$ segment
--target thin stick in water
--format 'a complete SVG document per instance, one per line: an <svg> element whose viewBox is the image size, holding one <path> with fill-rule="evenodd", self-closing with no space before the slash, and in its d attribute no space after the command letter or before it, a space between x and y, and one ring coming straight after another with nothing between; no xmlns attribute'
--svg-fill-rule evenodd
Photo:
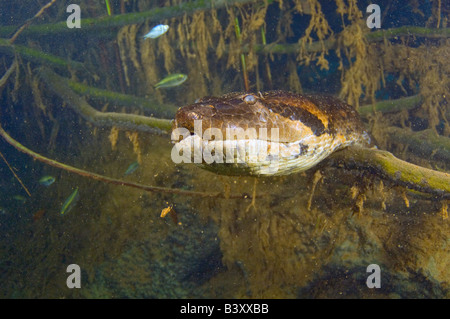
<svg viewBox="0 0 450 319"><path fill-rule="evenodd" d="M29 196L30 198L31 196L31 194L27 188L20 179L14 171L13 169L8 162L1 152L0 151L0 156L1 156L3 160L6 164L15 177L19 182L23 188Z"/></svg>

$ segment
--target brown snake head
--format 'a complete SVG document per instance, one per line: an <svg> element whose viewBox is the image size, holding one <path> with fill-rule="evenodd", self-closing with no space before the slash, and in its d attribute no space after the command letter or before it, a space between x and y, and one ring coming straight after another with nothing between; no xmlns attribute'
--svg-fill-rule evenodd
<svg viewBox="0 0 450 319"><path fill-rule="evenodd" d="M258 175L281 175L305 170L315 165L336 150L352 144L366 146L370 144L370 137L364 130L358 115L353 107L332 96L299 94L282 91L271 91L262 93L231 93L218 97L205 97L190 105L180 108L175 117L173 132L178 133L171 137L179 147L193 146L192 138L199 137L200 152L205 149L214 153L214 161L204 159L197 163L210 170L220 173L239 175L243 174ZM237 149L233 162L225 157L226 149ZM257 147L257 161L248 151L249 144ZM179 134L181 127L184 131L184 142L179 142ZM234 135L229 132L238 132L243 133ZM259 148L265 146L265 153Z"/></svg>

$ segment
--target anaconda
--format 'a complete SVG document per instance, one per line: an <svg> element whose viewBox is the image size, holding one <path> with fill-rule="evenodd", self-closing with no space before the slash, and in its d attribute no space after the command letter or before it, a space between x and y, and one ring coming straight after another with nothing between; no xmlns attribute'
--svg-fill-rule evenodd
<svg viewBox="0 0 450 319"><path fill-rule="evenodd" d="M177 111L173 127L172 140L176 143L175 153L185 155L184 162L195 160L201 167L218 173L230 175L283 175L306 170L316 165L334 152L350 145L371 146L370 136L365 130L357 112L353 107L333 96L305 94L297 94L284 91L269 91L262 93L231 93L218 97L204 97L189 105L182 107Z"/></svg>

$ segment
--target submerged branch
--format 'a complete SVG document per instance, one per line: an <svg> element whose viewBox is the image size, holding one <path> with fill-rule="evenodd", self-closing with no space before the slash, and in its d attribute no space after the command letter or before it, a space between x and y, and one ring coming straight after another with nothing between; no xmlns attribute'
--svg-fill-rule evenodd
<svg viewBox="0 0 450 319"><path fill-rule="evenodd" d="M450 37L450 28L430 28L415 26L404 26L400 27L394 28L389 29L373 31L365 35L368 41L380 41L385 38L389 39L394 38L400 36L411 36L433 38L446 38Z"/></svg>
<svg viewBox="0 0 450 319"><path fill-rule="evenodd" d="M450 162L450 138L438 134L432 129L428 129L416 132L408 129L404 129L396 127L390 127L386 129L386 133L394 143L398 143L404 145L408 145L408 148L419 156L429 158L434 158L442 160L448 163Z"/></svg>
<svg viewBox="0 0 450 319"><path fill-rule="evenodd" d="M67 80L67 84L76 92L82 95L88 95L95 100L108 101L120 106L131 106L149 111L154 115L158 117L173 117L178 107L172 105L162 104L154 99L138 97L93 87L71 80ZM5 39L0 39L0 52L13 56L17 53L23 58L29 61L39 64L53 67L60 70L74 69L75 70L86 72L87 70L83 63L71 60L67 60L38 50L19 45L12 45ZM0 81L0 87L4 83Z"/></svg>
<svg viewBox="0 0 450 319"><path fill-rule="evenodd" d="M155 129L168 132L172 129L172 120L155 118L146 116L122 113L106 112L100 112L95 109L83 98L74 93L70 87L67 79L58 75L49 69L47 68L40 68L39 73L43 81L46 82L50 89L66 102L75 112L87 121L97 126L106 127L116 127L120 129L147 132L155 132Z"/></svg>
<svg viewBox="0 0 450 319"><path fill-rule="evenodd" d="M108 32L112 28L119 27L127 25L148 22L159 22L163 20L192 14L199 11L222 8L226 6L256 2L263 3L267 1L255 0L210 0L208 1L202 0L191 2L185 2L178 5L156 8L143 12L137 12L118 15L99 17L81 19L81 28L70 29L65 21L30 26L26 29L21 31L24 35L33 35L37 36L68 33L75 34L90 32L88 36L101 36L105 38L104 30L114 37L114 32ZM412 36L432 38L443 38L450 37L450 28L431 28L415 26L403 26L401 27L373 31L365 35L368 41L380 41L386 38L388 39L400 36ZM300 46L297 44L273 45L256 45L256 51L262 51L266 53L281 53L298 52ZM307 46L306 50L320 51L325 47L329 49L336 45L336 41L333 37L325 41L311 44ZM5 26L0 29L0 37L7 37L18 28L15 26Z"/></svg>
<svg viewBox="0 0 450 319"><path fill-rule="evenodd" d="M194 196L208 198L223 198L230 199L228 198L239 199L251 199L251 196L243 194L231 194L229 195L222 192L204 192L190 191L181 189L151 186L120 180L94 173L64 164L43 156L25 147L14 139L0 126L0 135L11 145L19 151L24 153L32 157L36 160L57 168L86 177L103 182L111 184L130 187L139 189L150 192L161 193L165 193L186 196ZM257 196L266 196L265 193Z"/></svg>
<svg viewBox="0 0 450 319"><path fill-rule="evenodd" d="M68 84L75 92L84 96L89 96L90 99L103 102L107 101L112 103L116 106L121 106L132 107L146 111L150 111L155 117L169 118L173 118L178 108L174 105L162 104L155 100L156 99L144 98L135 96L97 88L80 83L72 80L68 80Z"/></svg>
<svg viewBox="0 0 450 319"><path fill-rule="evenodd" d="M81 71L86 71L86 68L83 63L71 60L69 60L53 55L46 53L42 51L30 48L26 46L13 44L9 43L9 40L0 38L0 52L9 55L13 56L17 53L26 60L36 63L54 67L59 69L63 68L64 69L70 68Z"/></svg>
<svg viewBox="0 0 450 319"><path fill-rule="evenodd" d="M0 38L0 52L11 55L17 53L26 59L40 64L51 65L58 68L65 68L69 67L78 70L86 71L86 67L80 62L68 60L34 49L19 45L13 45L6 39ZM320 52L324 50L329 50L336 49L338 44L337 37L331 37L323 41L318 41L306 44L303 49L299 43L285 44L278 44L274 43L268 44L256 44L253 48L256 53L267 54L297 54L301 50L306 53ZM421 36L435 38L441 38L450 37L450 28L432 29L434 28L413 27L406 26L402 27L366 33L367 41L378 41L387 38L394 38L400 35L408 35ZM130 24L126 16L135 14L127 14L101 19L93 19L98 22L105 20L114 19L121 17ZM249 45L244 45L239 52L244 53L250 51ZM82 29L93 28L97 24L90 24ZM35 27L43 27L44 25L30 26L26 31ZM73 30L67 28L64 21L64 30ZM251 2L242 0L234 2ZM158 8L157 10L164 10L168 8ZM145 15L145 13L135 13L138 15ZM215 4L216 9L221 5ZM45 30L51 29L49 25ZM2 35L0 28L0 36Z"/></svg>
<svg viewBox="0 0 450 319"><path fill-rule="evenodd" d="M424 158L429 158L431 154L434 158L449 162L450 162L450 138L442 135L438 135L433 129L428 129L420 131L414 131L397 127L390 127L385 130L385 132L392 142L401 144L408 145L409 149L418 156ZM383 113L398 112L405 110L409 110L419 106L423 99L420 95L416 95L412 96L393 100L380 101L372 105L372 104L361 106L358 110L360 116L364 118L373 113L374 111ZM450 109L446 115L450 118Z"/></svg>
<svg viewBox="0 0 450 319"><path fill-rule="evenodd" d="M56 2L56 0L52 0L45 5L30 19L25 22L14 34L10 39L9 42L12 44L16 39L31 23L42 15L46 9L47 9L51 6Z"/></svg>
<svg viewBox="0 0 450 319"><path fill-rule="evenodd" d="M374 111L384 113L395 112L399 112L403 110L409 110L419 106L423 99L420 95L415 95L413 96L405 97L393 100L384 100L377 102L374 104L370 104L358 107L358 112L362 117L366 117L370 114L373 114Z"/></svg>
<svg viewBox="0 0 450 319"><path fill-rule="evenodd" d="M400 185L418 191L434 195L439 199L450 199L450 174L436 171L415 165L399 159L389 152L372 148L372 149L356 147L349 147L335 153L331 156L331 160L336 162L338 165L343 166L349 169L359 169L368 170L383 178L392 182L396 185Z"/></svg>
<svg viewBox="0 0 450 319"><path fill-rule="evenodd" d="M17 59L15 58L12 63L11 65L5 73L0 79L0 91L6 83L10 76L17 67Z"/></svg>
<svg viewBox="0 0 450 319"><path fill-rule="evenodd" d="M81 29L74 28L72 29L68 28L66 21L31 26L23 31L23 35L33 35L38 36L68 33L75 35L82 33L90 32L88 36L94 36L100 34L105 35L99 32L99 31L127 25L147 22L160 22L163 20L192 14L199 11L208 10L215 8L222 8L226 6L231 6L235 4L241 4L255 2L255 0L210 0L208 1L202 0L191 2L184 2L178 5L171 6L152 9L148 11L109 16L89 18L81 19ZM0 30L0 37L5 37L12 33L17 27L2 27ZM257 0L262 3L265 1Z"/></svg>
<svg viewBox="0 0 450 319"><path fill-rule="evenodd" d="M9 163L1 152L0 151L0 156L11 172L16 179L28 195L30 197L32 196L30 192L27 187L26 187L22 181L18 176L14 170L10 165Z"/></svg>
<svg viewBox="0 0 450 319"><path fill-rule="evenodd" d="M302 50L306 53L320 52L332 50L338 48L338 36L333 36L325 40L312 42L307 44L303 47L299 43L281 44L272 43L267 45L259 44L254 45L253 48L256 53L273 54L298 54ZM367 41L372 42L381 41L384 39L391 39L400 36L411 36L431 38L450 38L450 28L444 28L438 29L421 27L403 26L403 27L387 29L385 30L375 31L365 34ZM251 50L248 45L242 48L243 53Z"/></svg>

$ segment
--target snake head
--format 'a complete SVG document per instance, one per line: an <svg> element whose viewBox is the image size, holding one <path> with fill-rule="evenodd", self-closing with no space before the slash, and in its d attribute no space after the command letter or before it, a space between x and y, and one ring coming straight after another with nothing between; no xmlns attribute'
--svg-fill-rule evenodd
<svg viewBox="0 0 450 319"><path fill-rule="evenodd" d="M257 175L281 175L305 170L315 165L337 150L353 144L367 145L367 136L355 109L335 97L323 95L299 94L282 91L271 91L257 94L249 93L232 93L217 97L205 97L179 109L176 114L173 126L172 139L176 146L175 155L180 154L177 150L182 149L182 154L193 154L195 163L201 164L204 168L230 175L248 174ZM197 163L194 155L199 153ZM208 158L202 158L206 151ZM187 160L192 159L186 155ZM193 148L195 152L189 152Z"/></svg>
<svg viewBox="0 0 450 319"><path fill-rule="evenodd" d="M224 131L227 127L249 127L250 124L255 123L255 114L258 114L258 107L263 107L259 102L261 98L255 94L245 93L230 93L220 97L204 97L196 101L192 104L182 107L176 112L173 129L180 128L185 128L192 132L194 131L194 125L195 121L202 121L202 129L203 131L209 128L217 128Z"/></svg>

